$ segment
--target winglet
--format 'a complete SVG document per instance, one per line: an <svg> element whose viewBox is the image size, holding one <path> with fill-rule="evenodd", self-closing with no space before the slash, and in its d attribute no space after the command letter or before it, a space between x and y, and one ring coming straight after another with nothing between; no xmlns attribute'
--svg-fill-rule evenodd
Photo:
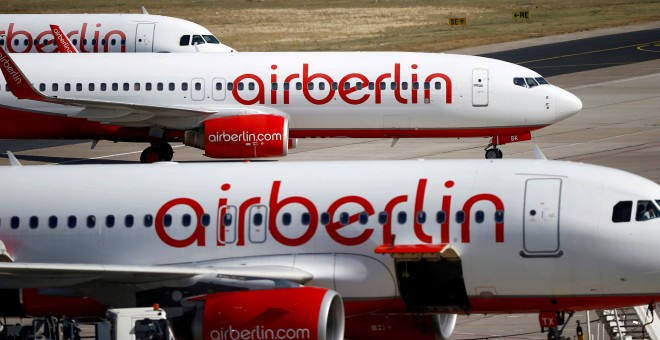
<svg viewBox="0 0 660 340"><path fill-rule="evenodd" d="M7 151L7 156L10 162L10 165L13 166L22 166L22 165L19 161L14 155L11 151Z"/></svg>
<svg viewBox="0 0 660 340"><path fill-rule="evenodd" d="M50 27L56 43L58 47L58 51L61 53L79 53L79 52L64 32L60 28L58 25L51 24Z"/></svg>
<svg viewBox="0 0 660 340"><path fill-rule="evenodd" d="M546 156L544 154L537 144L534 143L533 145L533 149L534 153L536 159L545 160L547 160Z"/></svg>
<svg viewBox="0 0 660 340"><path fill-rule="evenodd" d="M19 99L28 99L40 101L50 101L49 98L37 91L19 68L3 47L0 46L0 69L5 79L9 85L10 91Z"/></svg>

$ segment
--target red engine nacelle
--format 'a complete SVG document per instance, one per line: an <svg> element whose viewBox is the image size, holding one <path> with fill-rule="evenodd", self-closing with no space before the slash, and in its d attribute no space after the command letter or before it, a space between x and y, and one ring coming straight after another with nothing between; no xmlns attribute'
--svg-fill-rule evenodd
<svg viewBox="0 0 660 340"><path fill-rule="evenodd" d="M287 156L289 140L288 122L287 118L279 115L267 114L251 114L245 115L215 118L204 121L201 127L186 131L183 144L205 150L205 156L213 158L243 158L274 157Z"/></svg>
<svg viewBox="0 0 660 340"><path fill-rule="evenodd" d="M327 289L312 287L217 293L191 299L200 303L197 310L193 330L195 339L211 340L226 339L301 339L342 340L344 335L344 315L343 302L338 293Z"/></svg>

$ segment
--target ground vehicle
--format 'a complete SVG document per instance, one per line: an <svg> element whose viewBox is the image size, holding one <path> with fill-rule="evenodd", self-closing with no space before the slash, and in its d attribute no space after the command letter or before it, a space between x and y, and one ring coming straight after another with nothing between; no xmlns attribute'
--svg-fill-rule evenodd
<svg viewBox="0 0 660 340"><path fill-rule="evenodd" d="M80 339L83 332L93 332L96 340L174 340L165 312L156 305L152 308L132 308L108 309L106 319L89 322L80 322L76 319L58 318L50 316L31 319L31 324L25 326L20 324L8 325L5 318L0 325L0 339L40 339L57 340Z"/></svg>

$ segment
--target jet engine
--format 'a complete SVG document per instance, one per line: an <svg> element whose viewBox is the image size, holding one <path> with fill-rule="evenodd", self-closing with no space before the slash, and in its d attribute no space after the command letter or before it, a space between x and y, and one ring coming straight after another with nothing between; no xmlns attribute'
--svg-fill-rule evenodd
<svg viewBox="0 0 660 340"><path fill-rule="evenodd" d="M250 114L207 119L200 127L185 132L184 144L204 150L207 157L216 158L250 158L287 156L289 139L288 119L283 116L271 114Z"/></svg>
<svg viewBox="0 0 660 340"><path fill-rule="evenodd" d="M344 311L342 297L335 291L314 287L290 288L216 293L189 299L197 304L193 326L193 339L202 340L225 339L304 339L337 340L344 339Z"/></svg>

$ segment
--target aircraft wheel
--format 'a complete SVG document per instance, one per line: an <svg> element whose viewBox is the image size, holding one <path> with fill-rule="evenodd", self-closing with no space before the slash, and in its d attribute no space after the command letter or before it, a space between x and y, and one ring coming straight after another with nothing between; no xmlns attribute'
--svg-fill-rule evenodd
<svg viewBox="0 0 660 340"><path fill-rule="evenodd" d="M160 145L160 160L167 161L171 161L173 157L174 152L173 149L169 143L163 143L161 144Z"/></svg>
<svg viewBox="0 0 660 340"><path fill-rule="evenodd" d="M495 149L497 153L497 158L499 159L503 158L503 154L501 150L502 149Z"/></svg>
<svg viewBox="0 0 660 340"><path fill-rule="evenodd" d="M152 163L157 162L161 160L161 156L159 148L158 148L154 146L150 146L143 151L140 157L140 162L143 163Z"/></svg>
<svg viewBox="0 0 660 340"><path fill-rule="evenodd" d="M493 159L502 158L500 157L502 156L498 157L498 149L488 149L487 151L486 149L485 158L488 159Z"/></svg>

